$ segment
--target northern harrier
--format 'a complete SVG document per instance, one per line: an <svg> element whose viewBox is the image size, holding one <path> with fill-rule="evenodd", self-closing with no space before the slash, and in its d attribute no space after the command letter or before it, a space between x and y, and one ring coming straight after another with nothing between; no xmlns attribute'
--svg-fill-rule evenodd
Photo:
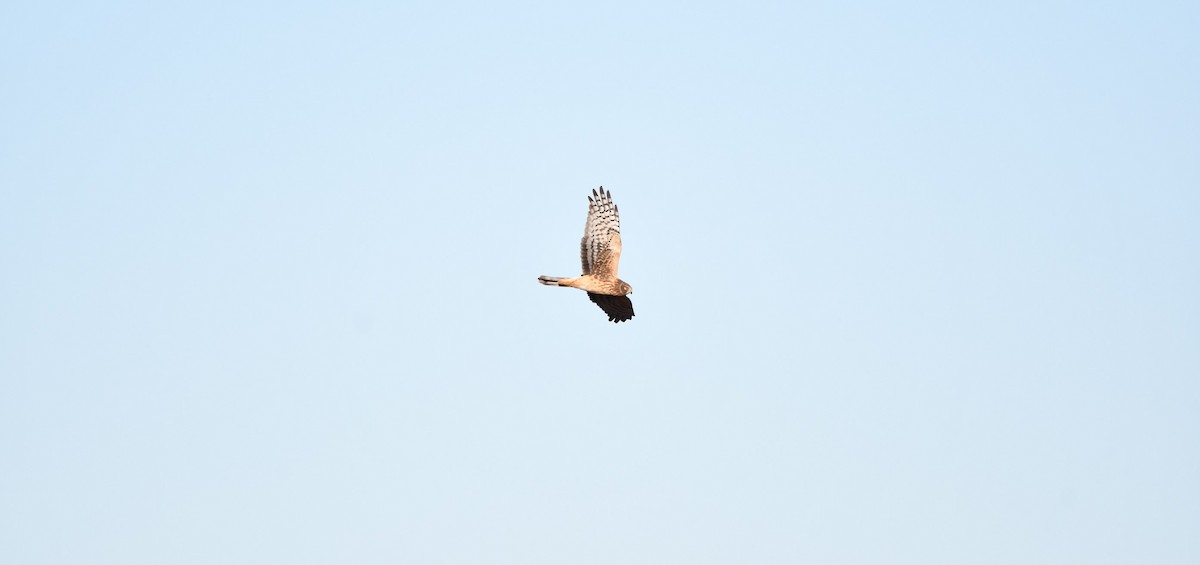
<svg viewBox="0 0 1200 565"><path fill-rule="evenodd" d="M541 276L537 279L542 285L573 287L586 291L589 298L603 310L614 323L630 320L634 315L632 304L627 295L632 293L632 287L617 277L618 267L622 247L617 206L612 202L611 193L600 187L599 192L593 190L593 197L589 197L588 214L581 246L582 276L571 278Z"/></svg>

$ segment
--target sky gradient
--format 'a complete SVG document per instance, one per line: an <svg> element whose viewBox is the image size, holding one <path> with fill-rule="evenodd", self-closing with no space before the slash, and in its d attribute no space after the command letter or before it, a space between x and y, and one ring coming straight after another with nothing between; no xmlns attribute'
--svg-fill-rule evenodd
<svg viewBox="0 0 1200 565"><path fill-rule="evenodd" d="M9 564L507 563L1182 564L1200 562L1200 42L1200 8L1189 2L773 3L290 3L12 2L0 7L0 518L0 561ZM612 191L623 221L621 277L634 286L635 320L614 326L580 291L538 286L537 275L575 276L587 194L601 184Z"/></svg>

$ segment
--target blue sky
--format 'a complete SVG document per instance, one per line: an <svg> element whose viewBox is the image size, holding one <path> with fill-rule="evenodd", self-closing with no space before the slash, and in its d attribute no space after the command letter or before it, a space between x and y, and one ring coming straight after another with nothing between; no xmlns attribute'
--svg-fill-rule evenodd
<svg viewBox="0 0 1200 565"><path fill-rule="evenodd" d="M56 563L1194 563L1200 559L1200 261L1200 39L1200 10L1192 3L653 3L89 3L13 2L0 7L0 559L13 564ZM636 287L634 321L613 325L577 290L540 287L537 275L575 276L588 192L603 183L622 210L622 277Z"/></svg>

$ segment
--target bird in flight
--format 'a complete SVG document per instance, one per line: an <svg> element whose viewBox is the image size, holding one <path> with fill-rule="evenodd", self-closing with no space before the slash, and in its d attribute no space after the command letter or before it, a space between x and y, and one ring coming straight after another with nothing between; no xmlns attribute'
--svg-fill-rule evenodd
<svg viewBox="0 0 1200 565"><path fill-rule="evenodd" d="M622 246L617 206L612 201L611 192L606 192L601 185L598 192L593 188L593 196L588 197L589 202L588 213L581 245L582 276L571 278L543 276L537 278L542 285L572 287L586 291L590 300L596 304L608 315L609 321L616 323L629 320L634 317L633 305L627 295L632 294L632 287L617 276Z"/></svg>

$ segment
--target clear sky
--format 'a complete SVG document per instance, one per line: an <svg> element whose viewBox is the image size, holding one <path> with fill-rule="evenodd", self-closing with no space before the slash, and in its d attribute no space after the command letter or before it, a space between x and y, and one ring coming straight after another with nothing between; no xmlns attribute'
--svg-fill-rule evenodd
<svg viewBox="0 0 1200 565"><path fill-rule="evenodd" d="M0 6L0 561L7 564L795 564L1194 564L1200 561L1200 10L1196 2L656 3L252 2L16 2ZM580 291L538 286L537 275L575 276L589 190L603 183L622 210L622 278L634 285L635 320L615 326Z"/></svg>

